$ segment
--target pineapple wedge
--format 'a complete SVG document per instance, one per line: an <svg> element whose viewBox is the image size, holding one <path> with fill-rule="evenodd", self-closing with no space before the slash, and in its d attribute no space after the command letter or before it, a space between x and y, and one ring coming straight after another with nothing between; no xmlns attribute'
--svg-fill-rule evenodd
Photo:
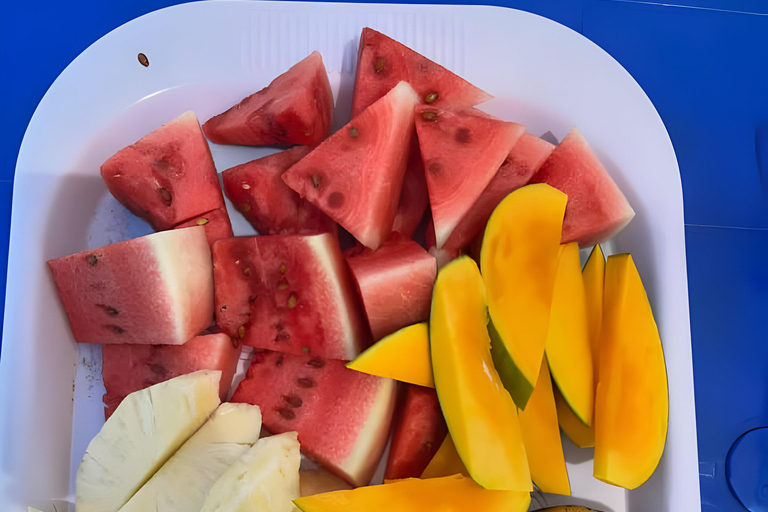
<svg viewBox="0 0 768 512"><path fill-rule="evenodd" d="M298 511L292 501L300 497L299 467L300 463L300 448L296 432L285 433L260 439L247 453L230 467L213 486L200 512L289 512Z"/></svg>
<svg viewBox="0 0 768 512"><path fill-rule="evenodd" d="M261 415L259 407L247 404L224 403L220 405L211 417L156 473L120 510L120 512L199 512L210 489L226 470L251 448L258 439L261 427Z"/></svg>
<svg viewBox="0 0 768 512"><path fill-rule="evenodd" d="M117 512L136 492L207 419L220 403L218 388L221 372L204 370L175 378L128 395L90 443L80 464L76 478L76 512Z"/></svg>

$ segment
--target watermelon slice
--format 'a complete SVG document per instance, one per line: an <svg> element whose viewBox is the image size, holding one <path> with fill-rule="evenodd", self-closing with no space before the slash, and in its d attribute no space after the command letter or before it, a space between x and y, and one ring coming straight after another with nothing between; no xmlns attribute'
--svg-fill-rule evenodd
<svg viewBox="0 0 768 512"><path fill-rule="evenodd" d="M280 235L232 238L218 241L213 246L214 275L217 323L225 333L240 339L246 345L296 354L308 353L314 356L350 360L357 356L370 342L370 333L350 274L334 236L328 233L313 235Z"/></svg>
<svg viewBox="0 0 768 512"><path fill-rule="evenodd" d="M533 176L552 152L555 146L544 140L524 132L512 149L499 170L495 174L482 193L469 210L461 219L442 248L454 255L466 249L472 241L482 233L493 211L503 198L513 191L528 183Z"/></svg>
<svg viewBox="0 0 768 512"><path fill-rule="evenodd" d="M229 199L259 233L263 235L318 232L336 232L336 225L331 219L312 204L303 199L283 182L281 174L309 153L310 148L305 146L296 147L277 153L225 170L222 174L224 192Z"/></svg>
<svg viewBox="0 0 768 512"><path fill-rule="evenodd" d="M355 486L368 485L384 449L395 404L396 382L347 369L341 361L323 359L309 355L293 355L267 351L257 351L244 379L236 389L231 401L258 405L261 409L265 428L274 435L289 431L297 431L302 452L326 466L331 471Z"/></svg>
<svg viewBox="0 0 768 512"><path fill-rule="evenodd" d="M455 74L404 45L381 33L367 27L362 30L359 46L352 110L353 118L387 93L401 81L405 81L411 84L418 94L420 101L428 103L439 108L462 108L474 106L492 99L492 97Z"/></svg>
<svg viewBox="0 0 768 512"><path fill-rule="evenodd" d="M103 399L106 406L105 418L109 418L125 397L129 394L178 376L201 370L221 370L219 393L221 401L226 400L235 371L240 353L240 345L225 333L198 335L183 345L103 345L102 350L102 376L106 392Z"/></svg>
<svg viewBox="0 0 768 512"><path fill-rule="evenodd" d="M449 111L430 106L418 105L416 109L416 127L425 168L436 238L436 248L442 248L459 222L476 202L526 129L523 125L502 121L475 109L459 111Z"/></svg>
<svg viewBox="0 0 768 512"><path fill-rule="evenodd" d="M101 166L101 174L109 190L116 199L134 214L145 220L156 230L167 230L209 211L224 207L224 202L217 174L208 145L201 131L195 114L189 111L152 132L133 144L119 151Z"/></svg>
<svg viewBox="0 0 768 512"><path fill-rule="evenodd" d="M532 179L532 183L546 183L568 195L568 200L563 224L562 243L578 242L581 247L587 247L608 240L624 228L636 214L621 191L600 162L579 131L574 127L555 149Z"/></svg>
<svg viewBox="0 0 768 512"><path fill-rule="evenodd" d="M384 245L376 250L354 248L344 252L345 256L358 286L374 340L379 340L405 326L427 320L429 316L433 286L437 271L435 259L414 241L398 233L393 233Z"/></svg>
<svg viewBox="0 0 768 512"><path fill-rule="evenodd" d="M259 145L298 145L316 146L330 134L333 117L333 98L327 74L320 53L314 52L276 78L265 88L249 96L225 112L210 119L203 125L204 134L213 142L220 144Z"/></svg>
<svg viewBox="0 0 768 512"><path fill-rule="evenodd" d="M402 408L396 416L393 436L385 472L385 479L416 478L420 477L436 453L448 432L447 426L442 414L436 391L432 389L408 384Z"/></svg>
<svg viewBox="0 0 768 512"><path fill-rule="evenodd" d="M284 182L335 220L365 246L374 249L378 248L391 232L408 157L408 149L413 131L414 107L418 100L416 93L409 84L402 82L283 174Z"/></svg>
<svg viewBox="0 0 768 512"><path fill-rule="evenodd" d="M203 226L205 230L206 236L210 246L217 240L234 236L229 216L225 206L218 208L218 209L206 212L183 223L178 225L173 229L179 229L196 226Z"/></svg>
<svg viewBox="0 0 768 512"><path fill-rule="evenodd" d="M210 251L203 227L165 231L48 261L75 340L82 343L176 344L183 344L211 325L213 318L213 283Z"/></svg>
<svg viewBox="0 0 768 512"><path fill-rule="evenodd" d="M393 224L392 231L400 233L408 237L412 237L416 231L422 219L429 204L429 197L423 164L417 138L414 131L409 151L409 158L403 180L402 188Z"/></svg>

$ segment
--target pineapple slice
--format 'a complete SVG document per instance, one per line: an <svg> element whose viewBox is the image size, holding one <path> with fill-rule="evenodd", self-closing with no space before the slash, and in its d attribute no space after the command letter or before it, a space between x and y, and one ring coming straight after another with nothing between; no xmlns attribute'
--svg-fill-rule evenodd
<svg viewBox="0 0 768 512"><path fill-rule="evenodd" d="M128 395L90 443L80 464L76 478L76 512L117 512L136 492L206 420L220 403L218 388L221 372L204 370L174 378Z"/></svg>
<svg viewBox="0 0 768 512"><path fill-rule="evenodd" d="M261 414L258 405L223 403L211 417L155 474L120 510L120 512L199 512L210 489L226 470L245 453L258 440L261 427Z"/></svg>
<svg viewBox="0 0 768 512"><path fill-rule="evenodd" d="M260 439L247 453L230 467L213 486L200 512L247 512L251 511L270 512L289 512L298 511L292 501L300 497L299 467L300 463L300 448L296 432L285 433Z"/></svg>

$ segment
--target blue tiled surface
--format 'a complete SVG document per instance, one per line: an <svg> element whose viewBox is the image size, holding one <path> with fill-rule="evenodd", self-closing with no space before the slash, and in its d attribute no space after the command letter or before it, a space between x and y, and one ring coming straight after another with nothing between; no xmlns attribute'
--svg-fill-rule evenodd
<svg viewBox="0 0 768 512"><path fill-rule="evenodd" d="M746 511L731 494L725 477L725 458L732 443L747 430L768 425L768 350L764 335L768 305L768 141L768 3L761 0L676 0L671 2L685 7L616 0L492 0L483 2L526 10L552 19L586 35L615 57L639 82L656 106L669 132L679 160L685 199L686 236L703 511ZM18 149L28 122L43 94L66 65L95 40L130 19L177 2L172 0L136 0L132 2L108 2L93 0L17 2L0 2L0 268L6 268L13 172ZM431 3L468 3L462 0L444 0ZM5 288L5 273L0 271L0 285ZM0 293L0 316L4 296Z"/></svg>

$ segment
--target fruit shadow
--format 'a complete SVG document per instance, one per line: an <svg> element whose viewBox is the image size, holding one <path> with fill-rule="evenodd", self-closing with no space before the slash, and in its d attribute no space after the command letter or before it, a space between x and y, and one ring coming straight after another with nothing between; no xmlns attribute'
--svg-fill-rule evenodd
<svg viewBox="0 0 768 512"><path fill-rule="evenodd" d="M358 39L350 39L344 46L342 61L342 66L339 79L339 88L334 108L334 115L333 130L334 132L341 128L349 122L352 108L352 104L356 67L358 47Z"/></svg>

